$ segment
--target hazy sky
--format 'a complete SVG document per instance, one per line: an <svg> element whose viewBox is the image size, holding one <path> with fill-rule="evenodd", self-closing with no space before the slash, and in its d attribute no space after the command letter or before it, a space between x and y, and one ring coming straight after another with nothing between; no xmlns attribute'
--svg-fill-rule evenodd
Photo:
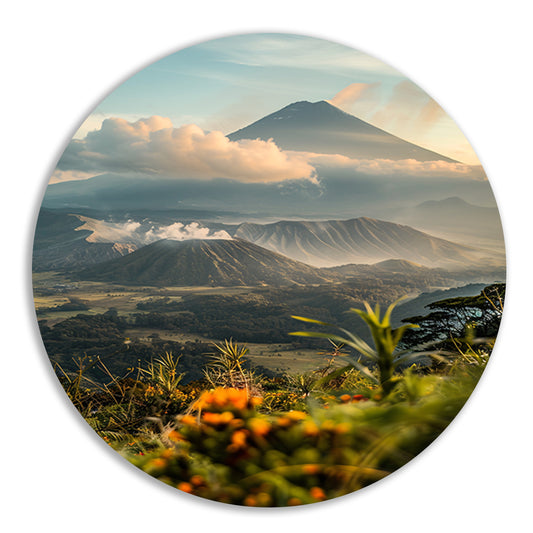
<svg viewBox="0 0 533 533"><path fill-rule="evenodd" d="M188 124L194 124L207 131L218 131L228 134L297 100L326 100L370 123L412 142L468 164L479 164L474 152L456 125L430 97L393 68L361 52L332 42L302 36L278 34L255 34L229 37L206 42L177 52L156 62L134 75L101 102L76 133L75 138L83 139L89 131L99 129L104 118L119 117L131 122L156 115L169 118L175 128Z"/></svg>

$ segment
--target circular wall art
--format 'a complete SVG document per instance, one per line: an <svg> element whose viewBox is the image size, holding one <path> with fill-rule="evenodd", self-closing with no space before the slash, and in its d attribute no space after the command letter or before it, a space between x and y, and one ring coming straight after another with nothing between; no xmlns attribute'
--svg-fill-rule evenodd
<svg viewBox="0 0 533 533"><path fill-rule="evenodd" d="M395 69L364 53L333 42L292 34L248 34L208 41L169 55L131 77L100 103L81 125L60 158L45 193L35 233L33 256L33 287L40 330L49 358L68 396L94 431L138 468L178 490L215 501L247 506L278 507L316 503L350 493L384 478L420 453L448 426L468 398L487 364L501 319L505 289L504 241L497 208L486 176L472 148L453 121L434 100Z"/></svg>

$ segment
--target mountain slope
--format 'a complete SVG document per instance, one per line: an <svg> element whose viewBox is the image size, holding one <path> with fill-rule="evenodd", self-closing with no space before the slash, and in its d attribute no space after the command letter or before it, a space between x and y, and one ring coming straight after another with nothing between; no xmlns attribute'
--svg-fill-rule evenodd
<svg viewBox="0 0 533 533"><path fill-rule="evenodd" d="M373 263L389 259L403 259L431 267L459 268L488 261L486 252L441 239L407 226L364 217L349 220L309 221L282 221L265 225L246 223L240 225L233 236L244 239L302 262L316 266L335 266L350 263Z"/></svg>
<svg viewBox="0 0 533 533"><path fill-rule="evenodd" d="M134 244L111 242L87 242L93 232L81 228L85 223L74 215L53 212L45 209L41 209L38 219L34 236L32 266L34 271L57 270L68 268L78 268L83 267L126 255L136 248Z"/></svg>
<svg viewBox="0 0 533 533"><path fill-rule="evenodd" d="M177 241L165 239L146 246L126 256L87 269L79 273L79 278L97 281L108 281L141 285L166 286L241 286L307 284L322 283L338 279L336 273L328 273L290 259L249 242L241 240L193 240Z"/></svg>
<svg viewBox="0 0 533 533"><path fill-rule="evenodd" d="M452 161L451 159L403 140L355 117L324 101L314 102L300 101L289 105L227 136L232 141L244 139L273 139L276 144L283 149L328 154L340 154L357 159L415 159L419 161Z"/></svg>

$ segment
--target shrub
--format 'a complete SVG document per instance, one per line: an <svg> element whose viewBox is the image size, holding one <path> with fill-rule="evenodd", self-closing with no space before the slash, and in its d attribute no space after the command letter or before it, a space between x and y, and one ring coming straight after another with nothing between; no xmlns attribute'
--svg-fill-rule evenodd
<svg viewBox="0 0 533 533"><path fill-rule="evenodd" d="M332 404L329 409L312 409L309 414L299 411L278 412L274 414L261 414L258 409L263 400L249 395L245 389L217 389L204 393L194 404L191 413L178 417L177 422L163 434L163 440L169 445L142 456L123 450L124 455L137 466L158 479L183 491L217 501L248 506L284 506L313 503L352 492L381 479L407 462L433 441L448 425L467 399L479 376L464 374L453 380L432 376L410 376L408 395L398 388L397 395L410 396L405 400L398 399L394 402L377 402L358 397L340 397L341 404Z"/></svg>

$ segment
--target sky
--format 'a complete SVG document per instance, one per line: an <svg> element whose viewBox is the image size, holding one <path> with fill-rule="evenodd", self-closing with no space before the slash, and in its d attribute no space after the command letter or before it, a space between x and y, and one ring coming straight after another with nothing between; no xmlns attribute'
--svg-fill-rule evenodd
<svg viewBox="0 0 533 533"><path fill-rule="evenodd" d="M165 125L177 129L181 135L197 133L204 136L201 140L204 147L226 135L296 101L303 100L313 101L326 100L345 111L404 139L468 165L480 165L476 155L457 126L434 100L395 69L364 53L330 41L290 34L252 34L234 36L205 42L179 51L155 62L128 79L101 102L79 128L74 138L83 141L89 132L100 130L105 119L114 118L131 125L143 118L148 125L150 120L166 120ZM274 172L285 172L286 167L291 166L309 176L310 171L305 162L286 154L279 154L270 146L257 145L253 147L254 157L273 157ZM55 173L52 182L90 177L86 170L79 172L63 164L64 169ZM249 157L233 149L230 157ZM192 125L199 130L185 129Z"/></svg>

